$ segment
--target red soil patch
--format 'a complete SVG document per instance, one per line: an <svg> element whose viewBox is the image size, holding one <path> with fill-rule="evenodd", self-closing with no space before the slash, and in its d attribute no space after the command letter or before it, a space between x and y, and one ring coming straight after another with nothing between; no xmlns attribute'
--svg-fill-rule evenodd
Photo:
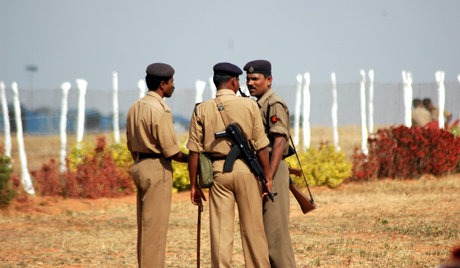
<svg viewBox="0 0 460 268"><path fill-rule="evenodd" d="M14 202L6 209L0 211L0 213L7 215L27 214L32 215L37 215L42 214L47 215L60 214L68 211L75 212L87 211L104 209L108 209L122 205L136 205L136 195L127 196L118 198L81 199L65 199L61 197L40 196L28 197L27 200L18 202L19 201ZM190 200L190 191L173 194L172 197L172 201L186 201Z"/></svg>

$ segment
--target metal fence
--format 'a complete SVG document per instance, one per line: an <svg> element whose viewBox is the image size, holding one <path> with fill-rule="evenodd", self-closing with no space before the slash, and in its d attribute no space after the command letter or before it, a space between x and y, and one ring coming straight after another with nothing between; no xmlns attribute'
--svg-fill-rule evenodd
<svg viewBox="0 0 460 268"><path fill-rule="evenodd" d="M24 133L32 135L47 135L59 133L59 123L62 89L41 90L19 89L19 96L21 104ZM404 116L403 83L374 83L374 125L381 125L404 124ZM111 89L103 90L94 90L88 88L86 94L86 124L85 131L92 132L106 132L112 130L112 93ZM338 96L338 125L361 125L360 98L360 82L337 84ZM332 104L332 85L322 84L312 84L310 88L311 101L310 126L332 126L331 108ZM176 88L172 98L165 99L172 111L176 125L181 131L185 131L194 108L195 102L195 89L186 89ZM445 82L446 96L445 108L453 113L454 120L460 116L460 82L454 82ZM130 106L139 97L138 88L131 89L119 89L119 97L120 127L123 128L126 124L126 114ZM414 98L431 98L435 105L438 100L437 94L438 84L434 83L412 84ZM69 93L68 133L76 132L78 99L78 90L75 86ZM279 85L274 84L273 88L286 102L290 109L291 117L295 113L294 108L297 85ZM6 87L6 97L9 104L10 122L13 133L15 129L14 112L12 104L13 94L11 88ZM208 84L203 95L203 101L211 99L211 91ZM0 117L0 130L3 134L3 117ZM365 91L368 97L368 84Z"/></svg>

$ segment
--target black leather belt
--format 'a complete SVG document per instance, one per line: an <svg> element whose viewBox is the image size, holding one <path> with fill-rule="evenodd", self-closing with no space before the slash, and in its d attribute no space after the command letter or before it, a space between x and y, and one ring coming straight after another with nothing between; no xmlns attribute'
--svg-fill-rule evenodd
<svg viewBox="0 0 460 268"><path fill-rule="evenodd" d="M152 153L137 153L138 155L139 161L145 159L149 158L154 159L161 158L162 154Z"/></svg>
<svg viewBox="0 0 460 268"><path fill-rule="evenodd" d="M213 162L219 160L226 160L227 156L223 156L219 157L211 156L211 161ZM238 155L236 159L244 159L243 155Z"/></svg>

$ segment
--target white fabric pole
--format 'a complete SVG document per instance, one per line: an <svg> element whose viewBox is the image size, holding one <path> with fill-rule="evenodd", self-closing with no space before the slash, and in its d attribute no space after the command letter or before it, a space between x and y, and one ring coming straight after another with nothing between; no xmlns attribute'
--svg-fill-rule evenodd
<svg viewBox="0 0 460 268"><path fill-rule="evenodd" d="M83 139L84 130L85 116L85 98L87 87L87 81L83 79L77 79L76 81L79 89L79 93L78 112L78 116L77 137L77 141L78 147L80 150L82 145L81 143Z"/></svg>
<svg viewBox="0 0 460 268"><path fill-rule="evenodd" d="M68 94L71 87L71 85L69 82L65 82L61 85L62 93L63 93L61 101L61 106L60 127L60 137L61 143L60 156L60 160L61 166L60 169L63 173L66 169L66 157L67 139L66 132L67 124L68 102Z"/></svg>
<svg viewBox="0 0 460 268"><path fill-rule="evenodd" d="M457 77L460 84L460 73ZM460 119L460 115L459 113L459 117Z"/></svg>
<svg viewBox="0 0 460 268"><path fill-rule="evenodd" d="M5 85L3 81L0 81L0 92L2 108L4 125L5 151L5 155L11 158L11 151L12 145L11 140L9 114L5 91Z"/></svg>
<svg viewBox="0 0 460 268"><path fill-rule="evenodd" d="M369 124L369 131L372 135L374 132L374 108L373 104L374 94L374 70L372 69L368 71L369 81L369 98L368 102L369 110L369 120L368 118Z"/></svg>
<svg viewBox="0 0 460 268"><path fill-rule="evenodd" d="M403 89L403 93L404 111L404 123L406 127L410 127L412 125L408 125L407 119L407 115L408 111L407 112L406 98L407 86L407 82L406 71L404 70L402 71Z"/></svg>
<svg viewBox="0 0 460 268"><path fill-rule="evenodd" d="M139 98L141 98L145 96L146 92L146 87L145 80L140 79L137 84L139 89Z"/></svg>
<svg viewBox="0 0 460 268"><path fill-rule="evenodd" d="M405 126L407 127L411 127L412 123L411 115L412 97L412 74L403 70L402 72L403 82L404 98L405 112Z"/></svg>
<svg viewBox="0 0 460 268"><path fill-rule="evenodd" d="M444 118L445 98L445 88L444 84L445 74L443 71L437 71L435 74L437 83L438 85L438 100L439 114L438 119L439 125L439 129L444 128Z"/></svg>
<svg viewBox="0 0 460 268"><path fill-rule="evenodd" d="M367 143L368 137L368 133L366 123L366 112L365 87L365 83L366 79L364 70L360 70L361 78L360 94L361 104L361 114L362 134L362 150L364 154L368 153Z"/></svg>
<svg viewBox="0 0 460 268"><path fill-rule="evenodd" d="M16 128L19 153L21 166L21 182L23 186L25 191L30 194L35 194L30 175L27 166L27 159L25 150L24 145L23 135L23 131L19 98L18 86L16 82L13 82L12 86L14 102Z"/></svg>
<svg viewBox="0 0 460 268"><path fill-rule="evenodd" d="M310 148L311 138L311 133L309 120L310 120L311 99L309 86L310 88L310 73L306 72L304 75L305 84L303 90L303 102L304 106L303 113L303 139L304 149L308 149Z"/></svg>
<svg viewBox="0 0 460 268"><path fill-rule="evenodd" d="M336 80L336 76L335 72L331 72L332 88L332 94L333 100L331 112L332 117L333 133L333 140L335 148L339 151L340 149L338 144L339 140L338 129L338 106L337 91Z"/></svg>
<svg viewBox="0 0 460 268"><path fill-rule="evenodd" d="M202 96L206 85L206 82L199 80L197 80L195 84L196 88L196 98L195 103L201 103L203 100Z"/></svg>
<svg viewBox="0 0 460 268"><path fill-rule="evenodd" d="M296 96L295 109L295 113L294 132L294 145L296 148L299 144L299 137L300 119L300 115L301 97L302 77L302 75L298 73L297 78L297 83L298 81Z"/></svg>
<svg viewBox="0 0 460 268"><path fill-rule="evenodd" d="M120 144L120 139L119 118L119 113L118 92L118 76L117 72L113 72L112 76L113 80L112 79L113 85L113 120L114 140L116 144Z"/></svg>
<svg viewBox="0 0 460 268"><path fill-rule="evenodd" d="M213 77L210 77L209 79L209 83L211 91L211 98L213 98L213 100L216 96L216 92L217 90L215 85L213 81Z"/></svg>

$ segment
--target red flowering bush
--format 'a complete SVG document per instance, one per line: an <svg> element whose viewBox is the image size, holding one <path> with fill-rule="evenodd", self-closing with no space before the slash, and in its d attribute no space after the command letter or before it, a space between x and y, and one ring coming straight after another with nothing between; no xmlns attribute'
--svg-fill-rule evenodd
<svg viewBox="0 0 460 268"><path fill-rule="evenodd" d="M449 132L442 129L431 129L416 127L408 128L404 126L399 126L380 130L368 140L369 153L366 155L356 149L353 155L352 180L358 180L369 179L374 177L381 178L389 177L392 178L410 178L417 177L423 174L432 174L438 176L444 175L450 172L456 172L458 167L460 152L460 137L456 137Z"/></svg>
<svg viewBox="0 0 460 268"><path fill-rule="evenodd" d="M40 170L31 172L36 184L35 188L39 194L44 195L80 198L114 197L132 194L134 189L130 173L130 166L119 167L107 147L104 135L98 137L96 146L92 154L82 156L81 160L76 166L75 170L71 169L67 160L67 170L61 173L59 170L59 163L52 158L48 164L44 164Z"/></svg>

